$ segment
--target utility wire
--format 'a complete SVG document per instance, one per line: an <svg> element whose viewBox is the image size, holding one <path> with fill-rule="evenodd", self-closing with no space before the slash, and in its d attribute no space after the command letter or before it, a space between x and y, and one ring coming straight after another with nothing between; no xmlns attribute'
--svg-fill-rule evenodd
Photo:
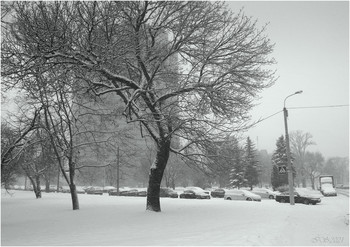
<svg viewBox="0 0 350 247"><path fill-rule="evenodd" d="M318 108L326 108L341 107L347 107L350 105L327 105L325 106L315 106L299 107L290 107L287 109L303 109Z"/></svg>
<svg viewBox="0 0 350 247"><path fill-rule="evenodd" d="M349 105L327 105L325 106L313 106L297 107L289 107L286 109L303 109L320 108L326 108L343 107L349 107ZM257 121L248 127L252 127L278 114L284 111L282 110L275 113L264 118L261 118Z"/></svg>
<svg viewBox="0 0 350 247"><path fill-rule="evenodd" d="M281 110L277 112L264 118L261 118L257 121L248 127L252 127L258 124L259 123L264 121L284 111L282 110Z"/></svg>

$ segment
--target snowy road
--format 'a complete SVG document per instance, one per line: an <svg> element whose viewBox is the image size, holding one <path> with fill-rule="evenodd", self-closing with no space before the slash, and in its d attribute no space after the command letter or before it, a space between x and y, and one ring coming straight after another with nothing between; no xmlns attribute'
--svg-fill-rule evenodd
<svg viewBox="0 0 350 247"><path fill-rule="evenodd" d="M346 195L345 196L349 197L349 189L336 189L337 193L342 195Z"/></svg>
<svg viewBox="0 0 350 247"><path fill-rule="evenodd" d="M39 200L35 199L32 192L15 191L13 196L5 195L2 191L2 200L1 245L76 245L94 246L113 245L151 245L202 246L206 245L237 246L268 245L279 246L292 245L296 246L305 245L310 246L349 245L349 230L348 225L349 203L348 197L341 195L334 197L322 198L321 204L315 205L305 205L301 204L291 205L278 203L273 200L264 200L260 202L236 201L226 201L222 199L198 200L161 198L162 213L157 213L145 211L146 198L128 197L115 197L91 195L79 195L80 205L80 210L76 211L71 210L70 194L43 194L43 198Z"/></svg>

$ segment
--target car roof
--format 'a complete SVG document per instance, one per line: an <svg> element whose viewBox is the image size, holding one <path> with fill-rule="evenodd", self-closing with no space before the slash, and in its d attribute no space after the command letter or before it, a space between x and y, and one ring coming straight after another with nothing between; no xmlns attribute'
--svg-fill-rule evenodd
<svg viewBox="0 0 350 247"><path fill-rule="evenodd" d="M189 192L195 193L194 192L193 190L192 190L184 190L184 193Z"/></svg>
<svg viewBox="0 0 350 247"><path fill-rule="evenodd" d="M228 190L225 192L230 193L242 193L242 190L234 189L230 189L232 190Z"/></svg>

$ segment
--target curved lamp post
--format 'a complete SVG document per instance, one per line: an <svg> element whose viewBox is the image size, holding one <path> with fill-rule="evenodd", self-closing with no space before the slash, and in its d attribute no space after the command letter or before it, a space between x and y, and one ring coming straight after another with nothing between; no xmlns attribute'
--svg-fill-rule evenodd
<svg viewBox="0 0 350 247"><path fill-rule="evenodd" d="M286 100L290 97L297 94L301 94L303 91L300 90L292 94L287 96L284 100L284 106L283 110L284 114L284 118L285 130L287 155L288 169L288 177L289 191L290 201L290 205L294 205L295 204L294 197L294 193L293 176L293 172L291 162L290 146L289 141L288 127L287 122L288 112L285 106Z"/></svg>

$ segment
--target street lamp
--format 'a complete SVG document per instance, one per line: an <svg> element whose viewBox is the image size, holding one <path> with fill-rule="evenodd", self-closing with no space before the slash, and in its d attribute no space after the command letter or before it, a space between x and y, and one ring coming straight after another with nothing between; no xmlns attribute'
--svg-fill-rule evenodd
<svg viewBox="0 0 350 247"><path fill-rule="evenodd" d="M289 191L290 201L290 205L294 205L295 204L294 199L294 195L293 176L293 172L291 162L290 146L289 141L288 127L287 122L288 112L285 106L286 100L290 97L297 94L301 94L303 91L300 90L286 97L284 101L284 106L283 110L284 114L284 118L285 130L287 155L288 169L288 177Z"/></svg>

